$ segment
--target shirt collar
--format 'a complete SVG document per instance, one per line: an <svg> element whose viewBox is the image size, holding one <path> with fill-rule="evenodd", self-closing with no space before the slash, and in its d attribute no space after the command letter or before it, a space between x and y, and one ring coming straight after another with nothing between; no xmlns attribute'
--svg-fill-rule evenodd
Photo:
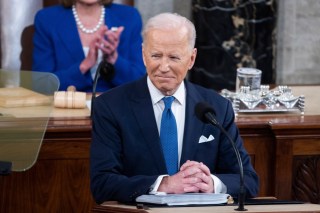
<svg viewBox="0 0 320 213"><path fill-rule="evenodd" d="M147 83L148 87L151 97L153 105L157 104L165 95L162 94L161 91L158 90L151 81L148 75L147 79ZM186 91L184 81L182 81L177 90L172 96L174 96L177 101L182 105L185 103Z"/></svg>

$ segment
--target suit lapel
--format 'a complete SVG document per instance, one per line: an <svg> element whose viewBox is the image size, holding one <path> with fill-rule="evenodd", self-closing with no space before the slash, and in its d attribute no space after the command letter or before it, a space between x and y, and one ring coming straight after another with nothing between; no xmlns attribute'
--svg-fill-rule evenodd
<svg viewBox="0 0 320 213"><path fill-rule="evenodd" d="M108 29L111 29L111 27L117 27L122 25L124 24L120 22L122 21L119 21L117 17L118 17L118 14L114 14L114 11L111 9L112 5L111 5L107 7L105 7L106 11L105 15L105 19L106 27L107 25Z"/></svg>
<svg viewBox="0 0 320 213"><path fill-rule="evenodd" d="M197 118L194 111L195 107L196 104L202 100L200 95L197 92L193 85L185 81L186 89L187 93L186 104L185 127L184 130L183 145L181 157L180 164L181 165L188 160L192 160L194 155L197 150L197 147L199 139L203 131L205 125Z"/></svg>
<svg viewBox="0 0 320 213"><path fill-rule="evenodd" d="M147 86L146 77L137 83L137 88L133 91L140 91L137 93L132 92L131 103L132 101L132 109L135 116L138 124L141 130L141 134L143 134L145 140L144 141L149 148L154 161L155 162L160 174L165 174L167 173L166 169L165 162L162 152L158 151L163 149L162 148L160 143L160 139L153 110L152 103L149 91Z"/></svg>
<svg viewBox="0 0 320 213"><path fill-rule="evenodd" d="M164 174L167 172L164 158L162 153L158 150L162 150L159 136L153 110L150 94L148 90L146 76L136 85L137 87L132 91L140 91L136 93L131 91L130 100L132 104L132 109L135 116L138 124L145 139L144 141L149 148L151 154L160 174ZM188 160L192 160L197 150L198 143L199 139L202 134L205 124L200 121L196 116L194 110L195 106L198 102L203 101L202 97L197 91L191 83L185 82L186 87L187 91L186 106L185 124L183 144L182 152L181 156L180 165L181 165Z"/></svg>
<svg viewBox="0 0 320 213"><path fill-rule="evenodd" d="M63 11L65 12L61 14L60 19L61 24L57 27L58 29L56 30L59 37L66 49L74 59L75 61L79 61L83 60L85 56L83 51L81 42L77 27L71 10L69 9Z"/></svg>

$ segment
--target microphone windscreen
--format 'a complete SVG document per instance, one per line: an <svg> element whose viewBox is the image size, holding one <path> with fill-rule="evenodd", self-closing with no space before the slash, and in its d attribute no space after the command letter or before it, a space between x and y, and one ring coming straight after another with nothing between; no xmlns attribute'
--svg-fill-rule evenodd
<svg viewBox="0 0 320 213"><path fill-rule="evenodd" d="M114 78L115 74L115 69L113 65L103 60L104 61L100 62L101 64L101 68L100 70L96 70L100 72L100 74L105 81L108 82L109 82Z"/></svg>
<svg viewBox="0 0 320 213"><path fill-rule="evenodd" d="M200 102L196 104L195 109L195 113L198 119L205 123L209 123L209 122L205 115L207 114L205 113L210 113L215 116L216 114L214 109L207 103L203 102Z"/></svg>

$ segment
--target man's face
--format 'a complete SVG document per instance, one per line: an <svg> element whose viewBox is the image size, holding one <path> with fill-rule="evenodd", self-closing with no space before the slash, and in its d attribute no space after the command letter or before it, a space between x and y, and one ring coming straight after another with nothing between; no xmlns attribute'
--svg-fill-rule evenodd
<svg viewBox="0 0 320 213"><path fill-rule="evenodd" d="M148 75L150 79L157 89L158 89L165 95L172 95L178 88L180 84L184 79L189 69L191 69L194 63L196 56L196 49L191 49L189 45L185 28L182 28L178 30L165 30L153 29L148 32L145 38L143 46L143 57L144 63L146 67Z"/></svg>

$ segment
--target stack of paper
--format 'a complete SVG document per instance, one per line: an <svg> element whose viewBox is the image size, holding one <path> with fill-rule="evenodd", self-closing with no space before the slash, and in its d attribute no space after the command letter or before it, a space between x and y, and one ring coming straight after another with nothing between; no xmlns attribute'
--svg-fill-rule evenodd
<svg viewBox="0 0 320 213"><path fill-rule="evenodd" d="M11 88L0 88L0 107L4 107L8 108L15 107L23 107L32 106L47 105L51 103L51 99L47 96L33 91L22 87L15 87Z"/></svg>
<svg viewBox="0 0 320 213"><path fill-rule="evenodd" d="M203 205L222 204L226 204L232 202L233 202L232 197L228 194L223 194L203 193L188 193L184 194L176 194L154 195L142 195L136 198L136 202L140 203L144 203L159 204L171 206L182 205Z"/></svg>

